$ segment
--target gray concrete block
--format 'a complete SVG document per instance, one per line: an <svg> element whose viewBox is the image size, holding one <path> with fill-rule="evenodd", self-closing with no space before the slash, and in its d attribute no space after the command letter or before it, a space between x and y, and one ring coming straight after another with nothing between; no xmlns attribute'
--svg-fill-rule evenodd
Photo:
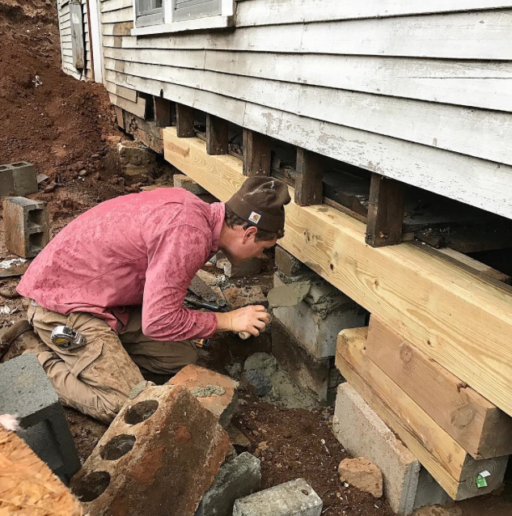
<svg viewBox="0 0 512 516"><path fill-rule="evenodd" d="M32 200L22 197L7 197L3 202L3 213L5 233L5 244L8 250L17 255L26 258L34 257L49 243L50 233L49 219L47 205L45 202Z"/></svg>
<svg viewBox="0 0 512 516"><path fill-rule="evenodd" d="M208 192L203 188L196 182L192 179L185 175L179 174L175 174L173 177L174 185L175 187L184 189L196 195L202 195Z"/></svg>
<svg viewBox="0 0 512 516"><path fill-rule="evenodd" d="M345 383L339 386L333 423L333 431L335 435L349 453L355 457L364 457L375 463L381 469L384 479L384 493L393 511L400 516L406 516L410 514L417 508L422 506L445 502L447 496L437 483L389 428L354 389L350 384Z"/></svg>
<svg viewBox="0 0 512 516"><path fill-rule="evenodd" d="M21 195L21 196L37 192L38 191L37 174L35 167L30 163L24 161L21 161L10 164L6 164L0 165L0 196Z"/></svg>
<svg viewBox="0 0 512 516"><path fill-rule="evenodd" d="M233 516L320 516L323 508L323 502L313 489L308 485L304 479L297 479L254 494L236 501L234 507Z"/></svg>
<svg viewBox="0 0 512 516"><path fill-rule="evenodd" d="M275 249L275 262L280 272L287 276L295 276L311 272L311 270L291 254L278 245Z"/></svg>
<svg viewBox="0 0 512 516"><path fill-rule="evenodd" d="M261 461L249 453L245 452L223 465L218 473L212 486L203 497L195 516L231 516L233 513L233 507L236 500L247 496L253 493L259 489L261 485Z"/></svg>
<svg viewBox="0 0 512 516"><path fill-rule="evenodd" d="M66 421L64 411L52 386L43 369L40 365L35 354L27 353L0 365L0 414L17 414L19 418L22 429L19 434L39 457L65 482L69 482L74 473L80 469L80 463L71 433Z"/></svg>
<svg viewBox="0 0 512 516"><path fill-rule="evenodd" d="M262 260L258 258L254 258L249 261L241 264L237 266L233 265L229 260L225 260L223 264L223 270L225 275L229 278L238 278L254 276L260 273L262 268Z"/></svg>

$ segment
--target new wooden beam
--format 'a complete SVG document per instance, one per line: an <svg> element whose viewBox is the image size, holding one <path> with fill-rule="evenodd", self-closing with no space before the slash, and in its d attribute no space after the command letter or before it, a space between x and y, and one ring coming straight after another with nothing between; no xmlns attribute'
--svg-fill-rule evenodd
<svg viewBox="0 0 512 516"><path fill-rule="evenodd" d="M243 174L246 176L269 176L271 171L271 139L266 135L246 129L243 130Z"/></svg>
<svg viewBox="0 0 512 516"><path fill-rule="evenodd" d="M400 438L428 471L454 500L461 500L490 492L503 482L508 457L479 460L475 460L452 438L375 364L367 358L365 351L368 328L356 328L342 331L339 336L336 357L336 365L340 371L371 407ZM480 489L476 486L477 474L486 470L494 472L488 478L488 486Z"/></svg>
<svg viewBox="0 0 512 516"><path fill-rule="evenodd" d="M366 356L376 365L463 448L476 459L497 457L512 454L512 418L501 411L467 385L415 347L405 341L398 334L374 317L371 317L368 338L366 345Z"/></svg>
<svg viewBox="0 0 512 516"><path fill-rule="evenodd" d="M156 126L160 128L172 126L172 102L167 99L155 96L154 97L154 110L155 120Z"/></svg>
<svg viewBox="0 0 512 516"><path fill-rule="evenodd" d="M322 156L299 147L297 150L297 156L295 190L295 202L300 206L308 206L318 204L322 204L323 194L323 185L322 181L323 175L323 163Z"/></svg>
<svg viewBox="0 0 512 516"><path fill-rule="evenodd" d="M379 247L399 244L401 241L405 202L405 184L378 174L373 173L371 180L366 240L366 243L374 247Z"/></svg>
<svg viewBox="0 0 512 516"><path fill-rule="evenodd" d="M206 150L209 155L220 155L227 154L229 149L229 136L228 138L229 125L228 121L213 115L207 114L206 117Z"/></svg>
<svg viewBox="0 0 512 516"><path fill-rule="evenodd" d="M397 329L403 338L421 350L508 414L512 414L512 289L505 284L500 288L444 259L425 252L422 247L408 243L376 249L365 244L365 225L349 216L325 205L302 208L292 201L286 208L285 237L279 242L285 249L390 327ZM242 161L232 156L207 156L204 142L196 138L181 140L176 137L176 128L166 128L163 132L166 159L222 201L227 201L244 182Z"/></svg>
<svg viewBox="0 0 512 516"><path fill-rule="evenodd" d="M195 136L194 125L194 112L192 107L185 105L176 103L176 124L177 136L180 138L189 138Z"/></svg>

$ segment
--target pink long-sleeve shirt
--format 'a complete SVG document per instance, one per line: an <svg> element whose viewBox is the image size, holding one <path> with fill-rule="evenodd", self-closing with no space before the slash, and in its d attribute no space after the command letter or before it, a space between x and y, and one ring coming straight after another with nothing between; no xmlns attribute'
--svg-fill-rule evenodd
<svg viewBox="0 0 512 516"><path fill-rule="evenodd" d="M215 332L217 324L215 314L198 312L184 308L183 303L188 288L195 274L218 250L220 234L226 206L222 203L207 204L185 190L174 188L161 188L154 191L120 197L104 202L78 217L67 226L46 246L29 267L17 289L20 294L33 300L44 308L63 314L80 311L91 313L106 320L115 331L121 331L128 319L127 306L142 305L143 332L147 337L161 341L174 341L210 336Z"/></svg>

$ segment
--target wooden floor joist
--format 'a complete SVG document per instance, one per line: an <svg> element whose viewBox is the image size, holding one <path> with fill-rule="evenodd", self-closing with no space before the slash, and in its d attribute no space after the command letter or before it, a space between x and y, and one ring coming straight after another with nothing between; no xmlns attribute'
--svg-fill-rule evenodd
<svg viewBox="0 0 512 516"><path fill-rule="evenodd" d="M295 183L295 202L301 206L308 206L322 203L323 195L323 186L322 182L323 174L322 158L320 155L299 147L297 150L297 164L296 169L297 171Z"/></svg>
<svg viewBox="0 0 512 516"><path fill-rule="evenodd" d="M372 361L366 355L367 328L356 328L342 331L339 336L336 357L336 365L340 371L371 407L400 438L449 495L455 500L462 500L493 491L503 480L509 456L491 459L475 460L398 386ZM476 482L478 474L488 470L491 474L488 478L487 487L478 488Z"/></svg>
<svg viewBox="0 0 512 516"><path fill-rule="evenodd" d="M177 136L181 138L187 138L195 136L194 127L194 113L193 108L187 105L176 103L176 126Z"/></svg>
<svg viewBox="0 0 512 516"><path fill-rule="evenodd" d="M209 155L218 155L227 154L229 150L229 125L228 121L212 115L208 114L206 116L206 143L207 145L206 150Z"/></svg>
<svg viewBox="0 0 512 516"><path fill-rule="evenodd" d="M172 102L166 99L159 97L153 97L154 101L154 109L155 121L156 127L162 128L163 127L167 127L172 125Z"/></svg>
<svg viewBox="0 0 512 516"><path fill-rule="evenodd" d="M263 134L252 131L248 129L243 129L243 174L246 176L269 176L271 171L271 141L269 137Z"/></svg>
<svg viewBox="0 0 512 516"><path fill-rule="evenodd" d="M398 334L374 317L371 317L365 354L377 366L463 448L475 459L500 457L512 453L512 418L499 409L421 351L403 340Z"/></svg>
<svg viewBox="0 0 512 516"><path fill-rule="evenodd" d="M512 290L506 285L500 288L445 260L424 252L421 247L408 243L376 249L365 244L365 225L347 215L325 205L300 207L292 201L286 208L287 215L285 233L280 245L386 324L396 330L406 340L421 350L508 414L512 415ZM166 159L222 201L226 201L244 182L242 161L230 156L207 156L205 143L196 138L181 140L176 137L176 128L165 128L163 132Z"/></svg>

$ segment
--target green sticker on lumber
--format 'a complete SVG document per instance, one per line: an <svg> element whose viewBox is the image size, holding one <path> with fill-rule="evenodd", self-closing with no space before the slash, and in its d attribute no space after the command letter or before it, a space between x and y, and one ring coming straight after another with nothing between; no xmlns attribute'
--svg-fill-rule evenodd
<svg viewBox="0 0 512 516"><path fill-rule="evenodd" d="M488 486L486 478L485 478L479 474L476 479L476 484L478 488L484 488Z"/></svg>

